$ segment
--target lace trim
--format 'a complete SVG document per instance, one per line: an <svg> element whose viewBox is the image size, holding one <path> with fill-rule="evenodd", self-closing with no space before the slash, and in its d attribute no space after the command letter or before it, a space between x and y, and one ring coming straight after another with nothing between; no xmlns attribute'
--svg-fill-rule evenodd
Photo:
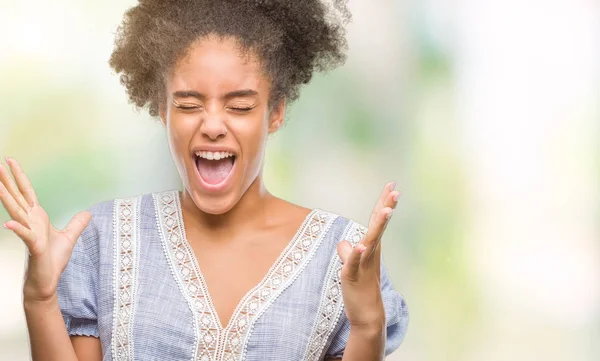
<svg viewBox="0 0 600 361"><path fill-rule="evenodd" d="M247 342L255 321L296 278L313 256L324 236L336 217L334 214L314 209L306 218L304 222L290 242L259 284L249 291L242 299L234 311L228 325L223 329L219 321L193 251L186 238L178 191L168 191L154 195L156 209L159 210L161 237L168 258L175 278L194 315L196 328L195 335L198 340L194 360L205 361L213 360L234 361L245 357Z"/></svg>
<svg viewBox="0 0 600 361"><path fill-rule="evenodd" d="M122 361L133 360L133 337L132 333L135 298L137 287L138 265L139 205L140 197L116 199L114 203L113 223L114 247L113 279L114 291L113 329L111 342L112 358L116 361Z"/></svg>
<svg viewBox="0 0 600 361"><path fill-rule="evenodd" d="M182 217L179 213L180 209L178 191L168 191L158 194L153 194L155 209L158 214L159 229L164 250L172 272L182 294L185 298L194 317L194 332L195 340L193 360L206 361L216 361L217 342L219 338L220 330L216 318L211 311L211 302L207 295L205 283L194 261L195 257L191 249L184 240L184 228L182 222Z"/></svg>
<svg viewBox="0 0 600 361"><path fill-rule="evenodd" d="M234 319L237 323L241 322L245 325L250 325L249 329L239 324L237 329L233 328L227 335L226 349L229 348L231 357L224 353L224 361L236 360L240 351L240 343L236 341L238 337L243 340L243 347L241 360L245 359L249 339L255 322L277 298L302 272L314 255L322 242L323 238L337 217L335 214L320 210L313 210L306 219L286 249L283 253L284 257L280 257L268 273L264 281L260 283L258 287L252 290L249 297L240 303L243 307ZM248 317L249 322L242 322Z"/></svg>
<svg viewBox="0 0 600 361"><path fill-rule="evenodd" d="M342 262L336 251L331 259L325 279L316 319L312 329L311 334L303 360L307 361L320 360L328 345L333 340L328 340L336 327L344 307L341 286L341 276ZM341 239L346 239L354 246L366 235L367 228L353 221L350 221Z"/></svg>

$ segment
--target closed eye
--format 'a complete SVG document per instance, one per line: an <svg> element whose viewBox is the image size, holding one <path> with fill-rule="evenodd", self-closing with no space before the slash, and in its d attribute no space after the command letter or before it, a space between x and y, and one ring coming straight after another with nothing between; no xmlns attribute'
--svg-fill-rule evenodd
<svg viewBox="0 0 600 361"><path fill-rule="evenodd" d="M247 112L255 108L253 107L232 107L228 108L234 111L241 112Z"/></svg>
<svg viewBox="0 0 600 361"><path fill-rule="evenodd" d="M183 104L174 99L173 102L173 104L175 108L188 111L200 109L202 106L197 104L191 103L185 103Z"/></svg>

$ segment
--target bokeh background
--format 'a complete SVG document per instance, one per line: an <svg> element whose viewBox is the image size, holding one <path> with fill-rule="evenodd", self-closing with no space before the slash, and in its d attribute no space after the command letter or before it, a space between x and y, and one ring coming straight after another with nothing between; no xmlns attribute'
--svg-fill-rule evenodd
<svg viewBox="0 0 600 361"><path fill-rule="evenodd" d="M350 49L346 65L328 74L316 76L289 111L289 124L270 140L266 170L268 186L275 194L308 207L327 209L365 223L383 184L395 179L404 194L383 242L384 257L395 288L408 300L411 322L403 345L387 359L393 361L600 360L600 2L593 0L375 0L350 0L353 17L348 34ZM16 157L23 164L54 224L63 227L74 213L102 200L180 187L161 125L142 112L135 112L107 63L115 32L123 13L135 1L27 0L0 0L0 155ZM0 230L0 360L29 360L26 328L21 303L22 275L25 249L16 235ZM2 208L0 220L9 219Z"/></svg>

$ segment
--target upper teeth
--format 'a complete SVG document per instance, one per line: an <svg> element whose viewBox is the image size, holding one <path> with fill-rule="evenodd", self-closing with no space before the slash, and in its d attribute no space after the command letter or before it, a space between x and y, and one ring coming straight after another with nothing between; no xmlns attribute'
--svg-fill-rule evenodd
<svg viewBox="0 0 600 361"><path fill-rule="evenodd" d="M199 157L211 160L216 160L223 159L225 158L234 156L234 154L229 152L223 151L225 152L218 152L202 151L198 151L194 154Z"/></svg>

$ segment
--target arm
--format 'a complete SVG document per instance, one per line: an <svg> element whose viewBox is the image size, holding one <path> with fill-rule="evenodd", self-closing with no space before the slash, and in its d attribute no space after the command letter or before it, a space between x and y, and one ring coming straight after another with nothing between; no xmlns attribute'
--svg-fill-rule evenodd
<svg viewBox="0 0 600 361"><path fill-rule="evenodd" d="M77 355L78 361L102 361L102 352L101 343L99 339L91 336L71 336L71 342L75 351Z"/></svg>
<svg viewBox="0 0 600 361"><path fill-rule="evenodd" d="M365 328L361 329L356 327L351 327L348 340L342 361L382 360L384 359L386 335L385 319L379 327L375 326L371 328Z"/></svg>
<svg viewBox="0 0 600 361"><path fill-rule="evenodd" d="M91 212L81 212L75 215L64 230L58 230L53 227L46 212L40 205L32 185L16 160L10 158L6 158L14 177L14 181L4 166L0 163L0 201L12 219L4 223L4 228L11 230L22 239L28 250L28 254L23 292L23 303L30 339L32 357L33 361L79 361L67 329L59 304L57 288L62 273L70 259L77 240L91 219Z"/></svg>
<svg viewBox="0 0 600 361"><path fill-rule="evenodd" d="M362 330L355 328L351 328L347 344L345 350L343 358L337 358L327 357L325 361L341 360L343 361L380 360L384 360L384 356L386 333L384 326L380 329L375 328L371 330Z"/></svg>
<svg viewBox="0 0 600 361"><path fill-rule="evenodd" d="M70 341L59 306L56 295L50 299L43 301L36 301L24 300L24 306L31 347L32 360L37 361L45 360L68 361L84 361L78 359L73 346Z"/></svg>
<svg viewBox="0 0 600 361"><path fill-rule="evenodd" d="M383 346L385 355L388 355L399 347L405 336L408 325L408 308L404 299L393 287L382 258L381 261L381 295L384 306L385 314L385 331L380 327L375 326L369 331L367 330L363 331L355 326L351 325L350 321L345 317L341 320L342 325L333 337L330 345L327 351L325 360L341 360L344 356L346 361L351 354L353 358L356 352L362 352L364 348L377 342L373 340L381 334L381 339L385 342ZM355 355L364 358L369 359L361 354Z"/></svg>
<svg viewBox="0 0 600 361"><path fill-rule="evenodd" d="M69 336L67 332L59 306L56 298L45 302L24 302L25 313L31 346L31 350L32 360L91 361L101 361L102 357L101 343L98 338L87 336Z"/></svg>
<svg viewBox="0 0 600 361"><path fill-rule="evenodd" d="M389 281L381 260L381 238L398 200L400 193L394 190L395 184L390 182L384 189L371 217L368 228L363 231L364 237L354 246L346 240L338 243L338 252L343 264L341 272L341 286L347 322L340 332L341 340L345 340L345 346L341 350L339 341L335 347L329 349L329 357L334 356L338 357L343 355L343 361L379 361L384 359L385 355L395 348L394 344L402 338L404 332L401 328L396 331L394 325L399 323L401 316L406 310L400 296L394 292ZM391 325L392 334L388 336L388 329ZM407 322L405 316L403 322Z"/></svg>
<svg viewBox="0 0 600 361"><path fill-rule="evenodd" d="M383 360L385 356L386 329L384 325L383 327L376 327L372 329L367 329L351 328L346 346L344 352L343 358L326 357L325 361L341 360L346 361L379 360Z"/></svg>

